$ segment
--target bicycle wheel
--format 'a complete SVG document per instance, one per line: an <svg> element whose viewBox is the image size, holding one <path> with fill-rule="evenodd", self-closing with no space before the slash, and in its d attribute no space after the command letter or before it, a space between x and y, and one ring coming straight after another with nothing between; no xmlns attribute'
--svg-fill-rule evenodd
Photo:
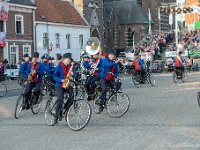
<svg viewBox="0 0 200 150"><path fill-rule="evenodd" d="M23 109L24 106L25 108L25 104L24 100L25 102L24 96L25 95L21 94L18 99L15 107L15 119L18 119Z"/></svg>
<svg viewBox="0 0 200 150"><path fill-rule="evenodd" d="M55 112L56 101L56 97L52 97L47 101L45 109L45 121L48 126L52 126L55 125L55 120L54 116Z"/></svg>
<svg viewBox="0 0 200 150"><path fill-rule="evenodd" d="M112 96L110 98L107 102L106 104L107 112L111 117L115 117L117 118L122 116L128 111L130 104L130 100L128 96L129 95L127 95L123 93L117 93Z"/></svg>
<svg viewBox="0 0 200 150"><path fill-rule="evenodd" d="M134 76L132 76L132 80L135 86L135 87L140 88L142 87L142 84L136 80Z"/></svg>
<svg viewBox="0 0 200 150"><path fill-rule="evenodd" d="M182 76L182 81L185 82L187 81L188 75L187 77L187 72L185 71Z"/></svg>
<svg viewBox="0 0 200 150"><path fill-rule="evenodd" d="M65 118L66 122L71 130L73 130L77 131L82 129L89 123L91 116L92 113L91 108L88 102L87 102L83 100L77 100L76 102L75 100L73 104L65 114Z"/></svg>
<svg viewBox="0 0 200 150"><path fill-rule="evenodd" d="M150 85L154 87L156 84L156 82L154 76L151 74L150 73L148 77L149 79L149 83L152 84Z"/></svg>
<svg viewBox="0 0 200 150"><path fill-rule="evenodd" d="M3 97L7 92L7 88L5 84L1 83L0 84L0 97Z"/></svg>
<svg viewBox="0 0 200 150"><path fill-rule="evenodd" d="M41 108L42 104L42 98L43 100L42 94L40 94L38 100L37 99L35 95L32 96L32 103L31 110L33 114L38 114Z"/></svg>
<svg viewBox="0 0 200 150"><path fill-rule="evenodd" d="M178 81L177 76L175 71L173 71L173 79L174 83L177 83Z"/></svg>
<svg viewBox="0 0 200 150"><path fill-rule="evenodd" d="M84 100L85 96L85 92L84 88L80 86L80 87L77 88L75 92L75 99L78 100Z"/></svg>

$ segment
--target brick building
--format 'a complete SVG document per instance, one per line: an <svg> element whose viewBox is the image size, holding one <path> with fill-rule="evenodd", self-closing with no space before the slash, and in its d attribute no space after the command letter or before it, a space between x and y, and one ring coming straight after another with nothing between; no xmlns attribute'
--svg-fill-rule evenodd
<svg viewBox="0 0 200 150"><path fill-rule="evenodd" d="M34 49L34 28L33 26L34 22L35 10L36 8L33 0L29 0L23 1L25 0L10 0L6 3L9 5L9 10L8 21L1 21L1 27L2 31L0 32L5 32L5 45L0 51L0 55L2 59L8 59L9 63L12 64L16 64L23 58L23 54L26 53L32 54L31 53Z"/></svg>
<svg viewBox="0 0 200 150"><path fill-rule="evenodd" d="M105 23L106 43L107 49L115 49L120 51L129 50L133 49L133 31L135 31L134 34L134 43L138 42L144 35L148 33L148 21L149 23L147 12L146 14L142 7L138 4L136 0L118 0L114 1L110 0L111 1L107 0L104 5L105 7L105 12L106 16L104 17L106 24Z"/></svg>

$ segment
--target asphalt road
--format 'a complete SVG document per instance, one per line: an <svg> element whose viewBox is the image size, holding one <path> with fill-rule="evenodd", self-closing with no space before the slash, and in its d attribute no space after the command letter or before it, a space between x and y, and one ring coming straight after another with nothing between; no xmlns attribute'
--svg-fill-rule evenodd
<svg viewBox="0 0 200 150"><path fill-rule="evenodd" d="M98 115L94 113L87 127L80 131L76 132L69 129L64 121L53 127L46 126L44 118L44 107L38 115L34 115L29 111L26 112L23 117L18 120L14 119L14 109L16 101L20 91L17 87L16 82L12 81L7 84L9 90L6 96L0 99L0 150L123 150L131 150L135 149L142 150L146 149L148 150L179 149L200 149L200 109L197 102L197 93L199 89L200 81L200 73L193 73L188 75L188 82L175 84L173 82L170 74L156 74L156 87L152 87L149 85L145 85L139 89L135 88L130 77L122 77L124 92L129 95L131 102L129 111L121 118L112 118L105 112Z"/></svg>

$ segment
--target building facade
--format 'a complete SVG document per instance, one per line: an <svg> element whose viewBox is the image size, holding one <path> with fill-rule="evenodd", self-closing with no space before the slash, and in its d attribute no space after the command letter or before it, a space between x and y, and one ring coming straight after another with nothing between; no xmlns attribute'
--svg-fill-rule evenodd
<svg viewBox="0 0 200 150"><path fill-rule="evenodd" d="M34 49L34 30L33 26L34 22L35 10L36 8L34 3L30 0L25 0L27 1L21 0L9 0L8 2L2 3L0 4L3 5L8 5L8 17L7 21L0 21L1 30L1 34L5 33L5 42L4 47L0 47L0 58L2 59L6 59L8 60L10 64L15 64L19 63L20 59L21 61L24 53L28 53L31 54L31 51L35 50Z"/></svg>
<svg viewBox="0 0 200 150"><path fill-rule="evenodd" d="M105 41L104 43L105 34L104 29L105 31L104 20L104 4L104 0L70 0L66 0L68 1L75 5L75 8L76 6L81 14L82 14L89 24L91 28L90 29L90 36L93 37L97 37L99 40L102 48L104 49L105 47Z"/></svg>
<svg viewBox="0 0 200 150"><path fill-rule="evenodd" d="M86 45L87 40L90 38L90 27L87 23L87 22L74 6L74 5L69 2L60 0L36 0L36 7L37 5L36 16L35 28L36 32L36 51L40 52L40 56L41 56L45 54L48 54L53 57L55 57L57 53L58 54L71 53L74 60L78 61L80 58L80 54L84 49Z"/></svg>
<svg viewBox="0 0 200 150"><path fill-rule="evenodd" d="M188 30L196 28L195 27L195 22L199 22L200 20L199 14L195 11L191 12L193 13L189 13L185 14L185 25L187 29L188 27ZM200 1L198 0L186 0L185 2L187 7L188 4L188 6L193 8L194 7L198 7L196 8L200 7Z"/></svg>
<svg viewBox="0 0 200 150"><path fill-rule="evenodd" d="M105 26L106 43L107 49L115 49L118 51L124 51L131 50L133 49L133 45L140 41L142 37L148 33L148 16L145 12L143 8L138 4L136 0L118 0L114 1L111 1L105 2L104 7L105 5L105 12L106 16L104 18L106 23Z"/></svg>

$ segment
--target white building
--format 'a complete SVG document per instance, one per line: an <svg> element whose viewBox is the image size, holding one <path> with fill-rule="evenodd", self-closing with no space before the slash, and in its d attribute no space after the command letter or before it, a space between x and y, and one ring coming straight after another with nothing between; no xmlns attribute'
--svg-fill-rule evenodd
<svg viewBox="0 0 200 150"><path fill-rule="evenodd" d="M72 5L68 2L60 0L54 0L50 1L53 3L48 3L48 0L37 0L36 3L37 8L36 13L35 32L36 30L35 37L35 51L38 51L40 54L40 56L49 53L50 56L55 57L56 57L56 54L63 54L67 52L72 53L72 57L76 61L80 59L80 54L84 49L87 41L90 37L90 27L87 22L83 17L78 11L74 5Z"/></svg>

